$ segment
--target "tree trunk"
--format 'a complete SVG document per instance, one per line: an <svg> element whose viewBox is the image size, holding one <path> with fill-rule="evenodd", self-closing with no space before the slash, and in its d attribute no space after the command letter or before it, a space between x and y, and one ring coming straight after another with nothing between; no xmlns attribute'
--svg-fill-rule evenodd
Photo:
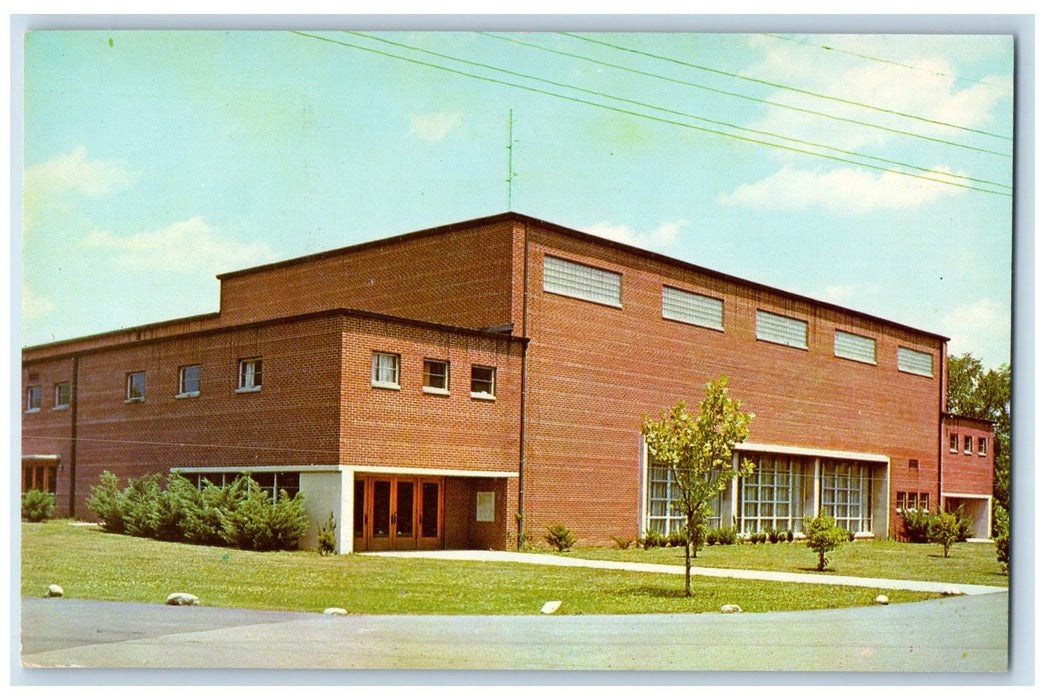
<svg viewBox="0 0 1045 700"><path fill-rule="evenodd" d="M685 561L685 593L686 597L691 597L691 576L690 572L691 558L690 549L691 545L688 536L685 547L686 552Z"/></svg>

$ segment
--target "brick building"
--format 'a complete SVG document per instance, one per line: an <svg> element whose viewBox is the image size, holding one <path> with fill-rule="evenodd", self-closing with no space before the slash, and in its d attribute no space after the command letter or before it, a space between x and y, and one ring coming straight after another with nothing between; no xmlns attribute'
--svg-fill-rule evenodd
<svg viewBox="0 0 1045 700"><path fill-rule="evenodd" d="M946 414L946 338L514 213L506 213L221 275L220 312L24 349L23 486L53 490L64 513L89 518L84 501L104 469L126 478L173 470L215 483L246 470L267 489L303 490L312 520L338 519L339 551L402 547L503 548L560 520L588 542L678 528L664 471L647 460L639 429L643 414L658 414L680 398L696 404L708 379L727 374L731 393L757 416L741 451L757 463L756 473L733 484L716 504L716 522L746 531L802 529L802 519L822 509L859 536L884 537L897 532L903 508L962 504L982 538L989 532L993 439L990 424Z"/></svg>

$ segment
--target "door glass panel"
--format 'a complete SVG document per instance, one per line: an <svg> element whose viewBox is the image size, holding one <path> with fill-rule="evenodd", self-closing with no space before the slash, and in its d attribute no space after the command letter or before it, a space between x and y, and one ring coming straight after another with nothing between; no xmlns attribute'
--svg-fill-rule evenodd
<svg viewBox="0 0 1045 700"><path fill-rule="evenodd" d="M391 517L391 483L387 481L373 481L372 537L388 537L390 530L389 526Z"/></svg>
<svg viewBox="0 0 1045 700"><path fill-rule="evenodd" d="M421 537L438 537L438 531L439 483L427 482L422 484L421 525Z"/></svg>
<svg viewBox="0 0 1045 700"><path fill-rule="evenodd" d="M354 530L354 536L360 538L364 536L364 524L365 502L364 498L365 490L365 480L356 480L354 484L354 501L353 508Z"/></svg>
<svg viewBox="0 0 1045 700"><path fill-rule="evenodd" d="M396 537L411 537L413 534L414 506L414 483L411 481L397 481L396 520Z"/></svg>

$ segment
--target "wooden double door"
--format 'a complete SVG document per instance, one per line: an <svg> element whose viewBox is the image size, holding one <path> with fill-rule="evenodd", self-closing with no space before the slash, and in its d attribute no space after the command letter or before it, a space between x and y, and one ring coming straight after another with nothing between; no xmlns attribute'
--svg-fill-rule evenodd
<svg viewBox="0 0 1045 700"><path fill-rule="evenodd" d="M379 551L403 549L440 549L443 545L443 478L399 475L361 475L356 477L354 487L354 551Z"/></svg>

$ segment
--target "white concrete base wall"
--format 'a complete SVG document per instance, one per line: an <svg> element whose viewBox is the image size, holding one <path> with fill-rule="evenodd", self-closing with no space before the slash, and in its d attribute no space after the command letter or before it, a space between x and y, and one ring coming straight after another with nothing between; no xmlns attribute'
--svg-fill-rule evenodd
<svg viewBox="0 0 1045 700"><path fill-rule="evenodd" d="M299 547L303 549L316 548L319 528L326 523L329 516L333 513L336 525L337 549L342 554L342 541L346 539L351 552L351 518L342 517L342 472L302 472L300 476L300 490L303 494L305 510L311 522L309 532L299 543ZM346 527L350 531L345 535Z"/></svg>

